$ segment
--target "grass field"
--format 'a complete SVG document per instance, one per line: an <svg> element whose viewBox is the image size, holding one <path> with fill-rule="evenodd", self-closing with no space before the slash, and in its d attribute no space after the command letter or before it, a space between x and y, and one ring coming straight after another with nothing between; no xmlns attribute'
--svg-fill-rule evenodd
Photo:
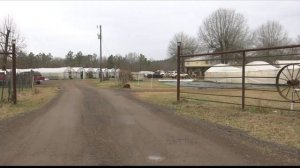
<svg viewBox="0 0 300 168"><path fill-rule="evenodd" d="M142 82L130 82L131 88L134 92L135 96L142 100L174 109L179 116L188 117L206 120L215 123L243 130L249 134L260 139L286 145L300 149L300 116L299 112L291 111L276 110L262 107L265 106L289 109L290 104L286 102L277 102L253 99L246 99L246 104L250 104L258 107L247 107L243 112L240 105L235 105L210 102L206 100L220 101L234 103L241 103L241 97L229 97L206 95L202 94L211 94L241 96L241 90L235 89L198 89L196 90L181 88L182 92L186 92L197 93L197 94L180 93L182 97L197 99L201 99L202 101L181 98L181 102L177 104L176 97L176 87L161 83L156 80L151 81L147 80ZM245 95L248 97L264 98L269 99L283 100L277 92L267 92L247 90ZM119 86L113 81L105 81L101 83L97 81L88 81L96 86L104 88L115 88ZM295 103L295 109L300 110L299 103Z"/></svg>
<svg viewBox="0 0 300 168"><path fill-rule="evenodd" d="M51 100L58 92L58 91L57 87L53 86L45 85L37 85L34 90L30 89L25 89L21 92L17 92L17 104L15 105L11 103L7 102L4 102L0 103L0 120L15 116L38 108L42 106Z"/></svg>

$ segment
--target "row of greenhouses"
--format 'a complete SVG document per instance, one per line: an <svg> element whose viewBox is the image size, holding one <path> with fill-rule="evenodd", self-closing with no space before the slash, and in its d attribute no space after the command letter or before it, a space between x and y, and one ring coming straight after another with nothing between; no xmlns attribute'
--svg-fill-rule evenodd
<svg viewBox="0 0 300 168"><path fill-rule="evenodd" d="M100 68L93 68L73 67L61 67L59 68L43 68L23 69L18 69L16 70L17 74L19 73L32 71L37 72L38 72L44 77L49 79L50 80L70 79L85 79L90 78L99 79L100 75ZM113 78L118 76L119 69L111 69L103 68L102 71L102 78Z"/></svg>

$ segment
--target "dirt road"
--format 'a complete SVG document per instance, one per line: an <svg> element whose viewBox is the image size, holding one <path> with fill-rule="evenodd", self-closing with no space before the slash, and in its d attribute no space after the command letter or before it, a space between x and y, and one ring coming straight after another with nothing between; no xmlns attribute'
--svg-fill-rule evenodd
<svg viewBox="0 0 300 168"><path fill-rule="evenodd" d="M195 122L175 116L172 111L141 102L132 98L128 92L123 90L115 90L97 89L78 81L63 81L61 85L61 94L53 101L41 109L12 119L0 122L0 165L267 165L300 164L299 160L276 158L258 151L249 145L246 138L233 135L238 133L230 133L203 122Z"/></svg>

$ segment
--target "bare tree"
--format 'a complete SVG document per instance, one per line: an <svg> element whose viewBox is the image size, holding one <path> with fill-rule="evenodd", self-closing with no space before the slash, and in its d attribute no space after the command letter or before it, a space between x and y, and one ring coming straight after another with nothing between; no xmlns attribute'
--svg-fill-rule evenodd
<svg viewBox="0 0 300 168"><path fill-rule="evenodd" d="M261 47L265 48L278 46L287 45L291 43L291 38L290 40L286 31L285 32L283 27L279 22L275 21L269 21L259 27L255 32L254 30L254 43L255 47ZM262 56L264 56L260 59L263 60L272 64L277 59L283 59L280 55L287 52L287 50L269 50L271 51L257 52L257 55Z"/></svg>
<svg viewBox="0 0 300 168"><path fill-rule="evenodd" d="M246 20L242 14L237 13L233 10L220 8L203 21L203 25L200 26L198 35L201 47L209 51L216 52L220 52L232 50L239 49L246 47L250 44L250 36L249 29L247 25ZM221 55L221 63L228 63L228 59L225 55Z"/></svg>
<svg viewBox="0 0 300 168"><path fill-rule="evenodd" d="M25 43L24 42L24 38L20 36L20 35L17 30L16 25L13 20L10 16L6 16L8 17L5 17L0 25L0 50L3 52L7 52L9 51L12 40L16 40L16 48L17 52L26 47ZM4 54L1 59L2 69L4 70L6 69L7 57L9 55L5 54Z"/></svg>
<svg viewBox="0 0 300 168"><path fill-rule="evenodd" d="M264 47L264 48L268 47L272 47L277 46L286 45L290 43L290 40L286 31L284 31L283 27L279 22L275 21L269 21L259 27L254 33L254 38L255 46L258 47Z"/></svg>
<svg viewBox="0 0 300 168"><path fill-rule="evenodd" d="M197 53L198 48L198 44L197 39L184 33L185 32L182 32L175 34L171 41L169 42L168 51L170 57L176 57L177 53L177 42L181 42L181 54L184 55L195 54L196 51Z"/></svg>
<svg viewBox="0 0 300 168"><path fill-rule="evenodd" d="M169 44L168 51L170 58L170 63L174 65L171 67L176 67L177 53L177 48L178 42L181 42L181 55L189 55L194 54L199 51L197 39L184 33L185 32L181 32L176 34L175 34ZM181 70L183 73L184 69L184 59L181 59Z"/></svg>

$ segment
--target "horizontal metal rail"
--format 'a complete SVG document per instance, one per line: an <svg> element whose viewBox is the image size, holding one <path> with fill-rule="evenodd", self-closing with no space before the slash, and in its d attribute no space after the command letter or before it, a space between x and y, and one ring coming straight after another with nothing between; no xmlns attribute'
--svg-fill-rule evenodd
<svg viewBox="0 0 300 168"><path fill-rule="evenodd" d="M190 99L191 100L204 101L218 103L230 104L235 105L241 105L243 104L235 103L227 102L212 100L198 99L188 97L184 97L182 96L179 98Z"/></svg>
<svg viewBox="0 0 300 168"><path fill-rule="evenodd" d="M226 65L220 65L216 66L212 65L211 68L212 66L217 67L233 67L231 66L238 68L242 67L242 65L240 64L236 64L228 65L230 64ZM271 65L269 64L252 64L250 65L245 65L245 67L250 66L250 67L253 66L260 66ZM275 65L287 65L287 63L283 64L270 64L274 66ZM293 63L295 64L299 64L300 66L300 63ZM193 61L188 61L191 62L195 62Z"/></svg>
<svg viewBox="0 0 300 168"><path fill-rule="evenodd" d="M226 95L212 94L206 93L192 92L180 92L183 93L188 94L203 95L217 96L224 97L230 97L239 98L242 96L230 95Z"/></svg>
<svg viewBox="0 0 300 168"><path fill-rule="evenodd" d="M226 90L241 90L241 88L235 87L208 87L192 86L183 86L181 87L188 88L194 88L199 90L206 89L211 89ZM261 89L257 89L245 88L245 90L253 91L264 92L276 92L276 93L279 91L275 90L271 90ZM275 85L269 85L268 83L268 86L274 86L275 88ZM250 84L253 85L257 85L255 84Z"/></svg>
<svg viewBox="0 0 300 168"><path fill-rule="evenodd" d="M202 93L196 92L198 93L193 92L195 93L191 92L180 92L183 93L189 94L204 95L214 96L221 97L229 97L240 98L243 96L228 95L211 94L206 93ZM290 101L283 100L269 99L261 98L253 97L249 97L245 96L245 98L250 99L263 100L268 101L283 102L292 102Z"/></svg>
<svg viewBox="0 0 300 168"><path fill-rule="evenodd" d="M238 76L234 77L229 77L223 76L225 77L204 77L208 79L214 78L243 78L241 76L239 77ZM265 77L251 76L245 76L245 78L277 78L275 77L269 77L271 76ZM283 78L283 80L284 80L284 79Z"/></svg>
<svg viewBox="0 0 300 168"><path fill-rule="evenodd" d="M180 57L190 57L201 56L214 55L218 55L234 53L238 53L247 52L258 51L275 50L280 49L295 48L300 47L300 45L289 45L285 46L282 46L266 48L257 48L249 49L245 49L230 51L221 52L209 53L200 54L184 55L180 55Z"/></svg>
<svg viewBox="0 0 300 168"><path fill-rule="evenodd" d="M245 78L266 78L268 79L277 78L275 77L268 76L266 77L252 76L245 76Z"/></svg>
<svg viewBox="0 0 300 168"><path fill-rule="evenodd" d="M199 87L195 86L182 86L180 87L190 88L205 89L221 89L226 90L224 89L229 90L227 89L234 90L240 90L240 88L234 87L222 87L218 88L214 87L201 87L197 86Z"/></svg>
<svg viewBox="0 0 300 168"><path fill-rule="evenodd" d="M272 56L268 55L254 56L247 56L246 59L261 58L268 58L281 57L296 56L300 56L300 53L296 53L292 54L278 55L270 55ZM223 60L225 58L208 58L210 59L192 60L185 60L185 62L203 61L219 60ZM241 60L243 59L241 55L226 55L223 57L235 57L233 58L227 58L225 59L232 60Z"/></svg>
<svg viewBox="0 0 300 168"><path fill-rule="evenodd" d="M191 100L202 101L217 103L229 104L234 105L239 105L239 106L243 104L235 103L228 102L218 101L212 100L198 99L186 97L181 96L180 98ZM262 108L274 109L278 110L289 111L300 112L299 110L293 110L282 108L271 107L267 106L263 106L253 105L245 104L245 106L255 107Z"/></svg>
<svg viewBox="0 0 300 168"><path fill-rule="evenodd" d="M269 56L265 55L259 56L248 56L247 59L258 58L270 58L274 57L272 58L277 57L281 57L296 56L300 56L300 53L296 53L294 54L277 55L273 55Z"/></svg>
<svg viewBox="0 0 300 168"><path fill-rule="evenodd" d="M262 92L260 91L265 92L277 92L275 93L279 92L276 90L272 90L258 89L254 89L246 88L245 90L253 91L257 91Z"/></svg>

